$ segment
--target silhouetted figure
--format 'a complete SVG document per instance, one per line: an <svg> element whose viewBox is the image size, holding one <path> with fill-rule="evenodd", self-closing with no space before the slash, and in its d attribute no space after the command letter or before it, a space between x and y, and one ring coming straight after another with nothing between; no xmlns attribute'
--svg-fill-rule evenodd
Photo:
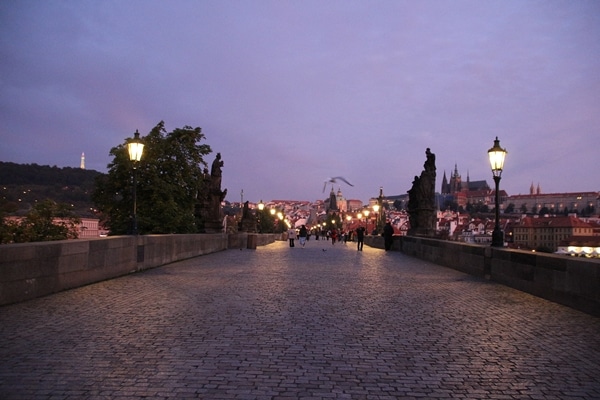
<svg viewBox="0 0 600 400"><path fill-rule="evenodd" d="M390 222L388 221L385 225L383 229L384 245L386 251L390 250L392 246L393 240L394 229Z"/></svg>
<svg viewBox="0 0 600 400"><path fill-rule="evenodd" d="M304 249L308 236L308 231L305 225L302 225L300 229L299 230L299 240L300 244Z"/></svg>
<svg viewBox="0 0 600 400"><path fill-rule="evenodd" d="M287 234L288 232L289 247L295 247L296 232L295 228L289 228Z"/></svg>
<svg viewBox="0 0 600 400"><path fill-rule="evenodd" d="M364 242L365 228L361 226L356 229L357 246L357 250L360 251L362 251Z"/></svg>

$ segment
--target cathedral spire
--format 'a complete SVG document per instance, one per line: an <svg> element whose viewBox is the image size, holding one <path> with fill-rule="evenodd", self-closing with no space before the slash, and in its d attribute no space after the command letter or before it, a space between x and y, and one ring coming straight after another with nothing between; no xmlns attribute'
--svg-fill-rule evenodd
<svg viewBox="0 0 600 400"><path fill-rule="evenodd" d="M444 194L449 194L450 192L448 183L446 175L445 170L444 171L441 188L441 193Z"/></svg>

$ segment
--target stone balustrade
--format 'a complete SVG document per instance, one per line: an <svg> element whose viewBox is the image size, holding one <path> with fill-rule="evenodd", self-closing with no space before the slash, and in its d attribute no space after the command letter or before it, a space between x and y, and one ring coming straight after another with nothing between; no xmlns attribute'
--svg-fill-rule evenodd
<svg viewBox="0 0 600 400"><path fill-rule="evenodd" d="M198 256L237 247L243 248L260 246L274 241L278 235L255 235L244 233L232 234L219 233L213 234L120 236L92 239L85 239L0 245L0 305L19 302L96 282Z"/></svg>
<svg viewBox="0 0 600 400"><path fill-rule="evenodd" d="M19 302L100 281L182 260L232 248L253 249L282 239L281 235L244 233L230 234L218 233L214 234L119 236L115 237L4 245L0 246L0 305ZM432 239L421 237L404 236L395 238L392 251L401 251L406 254L473 275L491 280L546 299L557 302L600 317L600 263L596 260L539 253ZM383 237L367 235L364 244L377 248L383 248Z"/></svg>
<svg viewBox="0 0 600 400"><path fill-rule="evenodd" d="M595 315L600 316L600 261L593 259L494 247L411 236L396 236L392 249L425 260L489 280ZM383 236L367 236L365 242L368 246L384 249Z"/></svg>

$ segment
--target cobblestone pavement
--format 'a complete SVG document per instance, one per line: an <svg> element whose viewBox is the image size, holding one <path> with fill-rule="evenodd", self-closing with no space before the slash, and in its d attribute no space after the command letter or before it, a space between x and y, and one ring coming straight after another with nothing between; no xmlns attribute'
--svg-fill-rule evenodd
<svg viewBox="0 0 600 400"><path fill-rule="evenodd" d="M546 399L600 399L600 319L557 304L398 253L369 248L357 253L355 245L312 240L304 247L289 248L284 241L254 250L229 250L14 305L0 307L0 399L395 399L399 398Z"/></svg>

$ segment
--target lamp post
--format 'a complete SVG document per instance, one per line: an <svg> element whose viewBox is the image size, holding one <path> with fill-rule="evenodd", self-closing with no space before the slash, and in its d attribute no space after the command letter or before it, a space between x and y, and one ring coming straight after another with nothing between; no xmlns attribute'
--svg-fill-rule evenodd
<svg viewBox="0 0 600 400"><path fill-rule="evenodd" d="M495 184L495 226L492 235L492 246L497 247L503 247L504 243L503 233L500 228L499 217L499 186L505 158L507 151L501 148L497 136L493 147L487 151L488 153Z"/></svg>
<svg viewBox="0 0 600 400"><path fill-rule="evenodd" d="M258 229L259 233L262 233L262 213L264 209L265 205L261 199L257 206L258 208L258 216L257 221Z"/></svg>
<svg viewBox="0 0 600 400"><path fill-rule="evenodd" d="M368 226L369 218L368 219L370 212L371 211L365 210L364 209L363 213L365 217L365 230L366 230L365 234L369 234Z"/></svg>
<svg viewBox="0 0 600 400"><path fill-rule="evenodd" d="M376 222L375 229L378 233L379 228L379 224L378 213L380 208L379 204L375 204L374 206L373 204L373 210L375 213L375 220Z"/></svg>
<svg viewBox="0 0 600 400"><path fill-rule="evenodd" d="M141 159L144 147L144 145L140 139L138 130L137 129L134 135L134 139L128 142L127 145L130 160L133 164L133 234L136 235L138 234L137 221L137 196L136 192L137 180L136 176L137 164Z"/></svg>

